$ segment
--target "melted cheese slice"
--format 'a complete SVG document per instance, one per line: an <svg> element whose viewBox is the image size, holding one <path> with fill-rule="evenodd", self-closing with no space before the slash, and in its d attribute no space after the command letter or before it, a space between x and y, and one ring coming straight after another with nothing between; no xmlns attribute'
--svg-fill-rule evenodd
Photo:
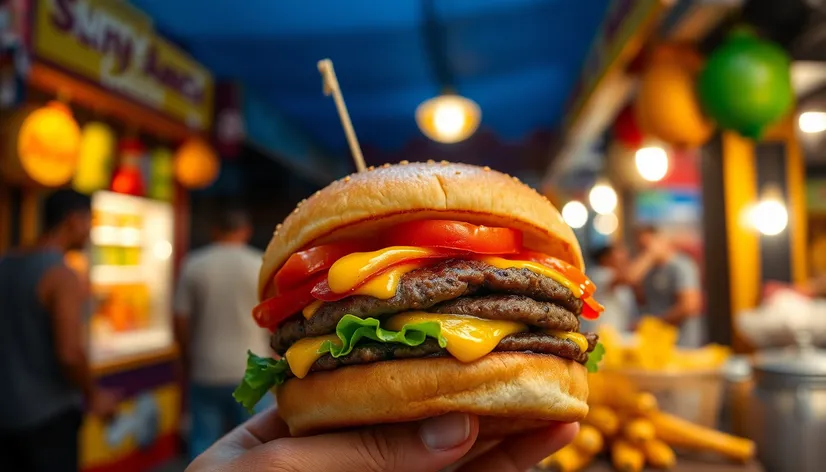
<svg viewBox="0 0 826 472"><path fill-rule="evenodd" d="M302 310L302 314L305 318L305 319L309 320L321 306L324 302L321 300L316 300L308 305Z"/></svg>
<svg viewBox="0 0 826 472"><path fill-rule="evenodd" d="M369 280L353 292L354 295L365 295L384 300L391 298L396 294L399 284L403 275L411 271L422 267L426 265L426 261L403 264L391 268Z"/></svg>
<svg viewBox="0 0 826 472"><path fill-rule="evenodd" d="M527 269L535 273L552 279L569 289L576 298L581 298L583 294L581 287L571 281L559 272L541 264L535 262L527 261L510 260L498 257L490 256L485 256L478 259L490 265L500 269Z"/></svg>
<svg viewBox="0 0 826 472"><path fill-rule="evenodd" d="M410 246L395 246L382 249L377 251L354 253L345 256L336 261L330 268L328 274L328 284L334 293L346 293L383 269L406 260L412 260L426 258L434 253L433 249Z"/></svg>
<svg viewBox="0 0 826 472"><path fill-rule="evenodd" d="M552 336L560 339L567 340L571 341L577 345L581 352L586 352L588 348L588 342L586 338L583 334L576 332L567 332L561 331L549 330L545 332Z"/></svg>
<svg viewBox="0 0 826 472"><path fill-rule="evenodd" d="M314 362L323 355L318 352L324 342L329 340L336 345L340 345L340 339L334 334L324 336L304 338L296 342L285 352L285 357L293 374L300 379L306 376Z"/></svg>
<svg viewBox="0 0 826 472"><path fill-rule="evenodd" d="M387 320L385 324L388 329L399 330L406 324L429 322L438 322L441 327L441 334L447 341L446 349L454 357L463 362L472 362L490 353L505 336L527 330L527 326L521 323L509 321L489 320L460 315L421 313L417 311L393 316Z"/></svg>

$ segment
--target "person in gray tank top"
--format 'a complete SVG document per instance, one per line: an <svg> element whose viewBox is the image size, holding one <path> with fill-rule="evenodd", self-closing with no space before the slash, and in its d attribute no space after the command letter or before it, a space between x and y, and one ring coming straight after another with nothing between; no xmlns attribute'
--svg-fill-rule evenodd
<svg viewBox="0 0 826 472"><path fill-rule="evenodd" d="M57 190L44 201L43 234L33 247L15 249L0 257L0 375L5 380L0 387L0 470L57 472L78 470L78 434L82 417L81 402L84 398L92 413L107 417L113 413L117 403L115 397L109 392L96 388L91 376L84 342L86 325L81 317L85 294L78 276L63 262L66 251L84 248L89 236L91 221L90 198L70 190Z"/></svg>
<svg viewBox="0 0 826 472"><path fill-rule="evenodd" d="M681 329L678 344L684 347L698 347L705 343L705 330L704 321L701 316L702 300L699 271L694 261L689 257L676 251L669 240L654 227L646 226L638 229L636 233L638 245L642 253L636 262L638 267L633 267L629 272L639 269L636 273L642 299L643 313L657 317Z"/></svg>

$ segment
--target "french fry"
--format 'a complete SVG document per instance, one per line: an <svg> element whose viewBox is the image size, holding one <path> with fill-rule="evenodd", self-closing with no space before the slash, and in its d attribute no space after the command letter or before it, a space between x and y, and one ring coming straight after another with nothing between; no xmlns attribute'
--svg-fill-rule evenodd
<svg viewBox="0 0 826 472"><path fill-rule="evenodd" d="M656 397L650 393L642 392L636 392L636 389L631 388L627 389L617 388L614 397L609 403L617 409L627 414L636 415L643 415L658 408L658 403Z"/></svg>
<svg viewBox="0 0 826 472"><path fill-rule="evenodd" d="M581 426L580 430L573 442L573 445L580 450L589 455L596 455L603 449L604 443L603 437L601 432L593 426L585 424Z"/></svg>
<svg viewBox="0 0 826 472"><path fill-rule="evenodd" d="M593 459L593 455L584 452L580 450L572 444L566 446L542 461L539 467L556 472L577 472L590 464Z"/></svg>
<svg viewBox="0 0 826 472"><path fill-rule="evenodd" d="M658 407L658 403L656 397L652 394L647 392L643 392L636 395L632 408L635 413L642 414L656 410Z"/></svg>
<svg viewBox="0 0 826 472"><path fill-rule="evenodd" d="M617 440L612 444L611 451L612 463L618 472L640 472L644 465L644 455L641 449L624 440Z"/></svg>
<svg viewBox="0 0 826 472"><path fill-rule="evenodd" d="M617 410L627 410L636 411L640 400L640 393L638 389L631 379L625 375L613 372L609 373L606 372L603 381L606 385L604 399L604 404L609 406Z"/></svg>
<svg viewBox="0 0 826 472"><path fill-rule="evenodd" d="M647 416L654 427L656 437L673 447L695 450L716 452L729 458L745 462L754 457L755 451L755 445L753 441L731 435L695 424L670 414L659 412L652 412Z"/></svg>
<svg viewBox="0 0 826 472"><path fill-rule="evenodd" d="M623 437L634 445L639 446L643 445L646 442L655 439L655 430L651 421L643 418L635 418L623 426Z"/></svg>
<svg viewBox="0 0 826 472"><path fill-rule="evenodd" d="M647 462L650 466L661 469L669 469L674 467L676 463L676 455L672 448L662 441L658 439L652 439L644 443L642 448Z"/></svg>
<svg viewBox="0 0 826 472"><path fill-rule="evenodd" d="M599 405L595 405L590 408L589 412L582 422L583 424L592 426L598 430L605 437L611 437L615 435L619 428L619 419L616 413L608 407Z"/></svg>

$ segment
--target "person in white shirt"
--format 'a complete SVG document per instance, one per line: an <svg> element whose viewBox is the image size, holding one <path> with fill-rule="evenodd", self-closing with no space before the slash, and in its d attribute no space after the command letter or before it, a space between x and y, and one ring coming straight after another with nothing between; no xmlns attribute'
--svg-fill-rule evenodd
<svg viewBox="0 0 826 472"><path fill-rule="evenodd" d="M253 231L250 218L244 211L230 210L221 213L214 222L213 243L189 254L183 263L174 303L176 337L181 349L183 371L189 382L189 406L191 414L190 457L194 459L227 432L249 418L249 414L232 398L232 393L241 380L245 370L248 349L261 356L271 356L268 334L252 321L251 313L258 300L257 288L259 271L263 253L247 245ZM257 406L256 410L262 410L273 404L271 396Z"/></svg>

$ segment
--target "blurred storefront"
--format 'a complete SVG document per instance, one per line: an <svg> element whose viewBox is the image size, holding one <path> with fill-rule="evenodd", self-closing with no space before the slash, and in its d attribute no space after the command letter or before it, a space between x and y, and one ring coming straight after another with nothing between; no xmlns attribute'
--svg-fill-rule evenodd
<svg viewBox="0 0 826 472"><path fill-rule="evenodd" d="M555 157L546 177L547 188L563 189L557 199L560 206L575 200L591 210L582 220L581 239L586 247L598 247L612 240L633 244L632 231L638 225L654 225L670 235L682 251L695 259L703 270L706 309L710 339L741 349L749 348L735 333L735 315L758 306L768 281L803 285L810 277L807 234L805 167L798 137L795 99L811 91L810 67L795 48L812 9L799 1L780 6L758 0L747 2L693 1L676 2L616 2L594 43L582 76L591 79L582 81L572 99L565 125L566 137L554 151ZM599 208L593 189L600 187L597 197L612 208ZM760 84L754 71L764 71L767 82ZM740 59L749 65L739 70L731 64Z"/></svg>
<svg viewBox="0 0 826 472"><path fill-rule="evenodd" d="M88 417L81 434L81 461L85 471L146 470L178 454L181 394L175 368L177 353L171 326L172 289L177 265L189 247L189 190L208 186L219 176L220 162L207 140L213 120L213 78L209 71L155 32L149 19L124 2L31 0L10 2L16 34L4 38L2 69L2 177L0 191L0 253L15 245L32 243L39 235L39 202L51 189L70 186L93 197L93 224L91 244L85 252L69 255L66 261L86 279L91 300L89 315L90 356L100 382L125 396L119 413L110 424Z"/></svg>
<svg viewBox="0 0 826 472"><path fill-rule="evenodd" d="M710 428L703 434L712 438L720 428L751 439L760 463L734 466L729 470L822 470L823 453L811 439L822 433L822 382L825 356L816 346L826 345L826 277L826 146L826 58L822 32L826 13L820 2L758 0L726 2L696 0L672 2L614 2L593 47L565 123L566 137L554 150L545 185L555 190L555 200L587 249L618 241L633 246L632 229L650 223L664 230L702 268L708 338L715 343L698 350L680 349L640 357L626 351L667 345L672 326L646 316L630 336L617 336L609 326L599 333L606 348L605 376L612 375L607 391L614 396L623 381L656 396L661 408ZM715 466L698 464L685 470L711 469ZM698 406L709 399L720 404ZM700 362L680 361L682 355Z"/></svg>

